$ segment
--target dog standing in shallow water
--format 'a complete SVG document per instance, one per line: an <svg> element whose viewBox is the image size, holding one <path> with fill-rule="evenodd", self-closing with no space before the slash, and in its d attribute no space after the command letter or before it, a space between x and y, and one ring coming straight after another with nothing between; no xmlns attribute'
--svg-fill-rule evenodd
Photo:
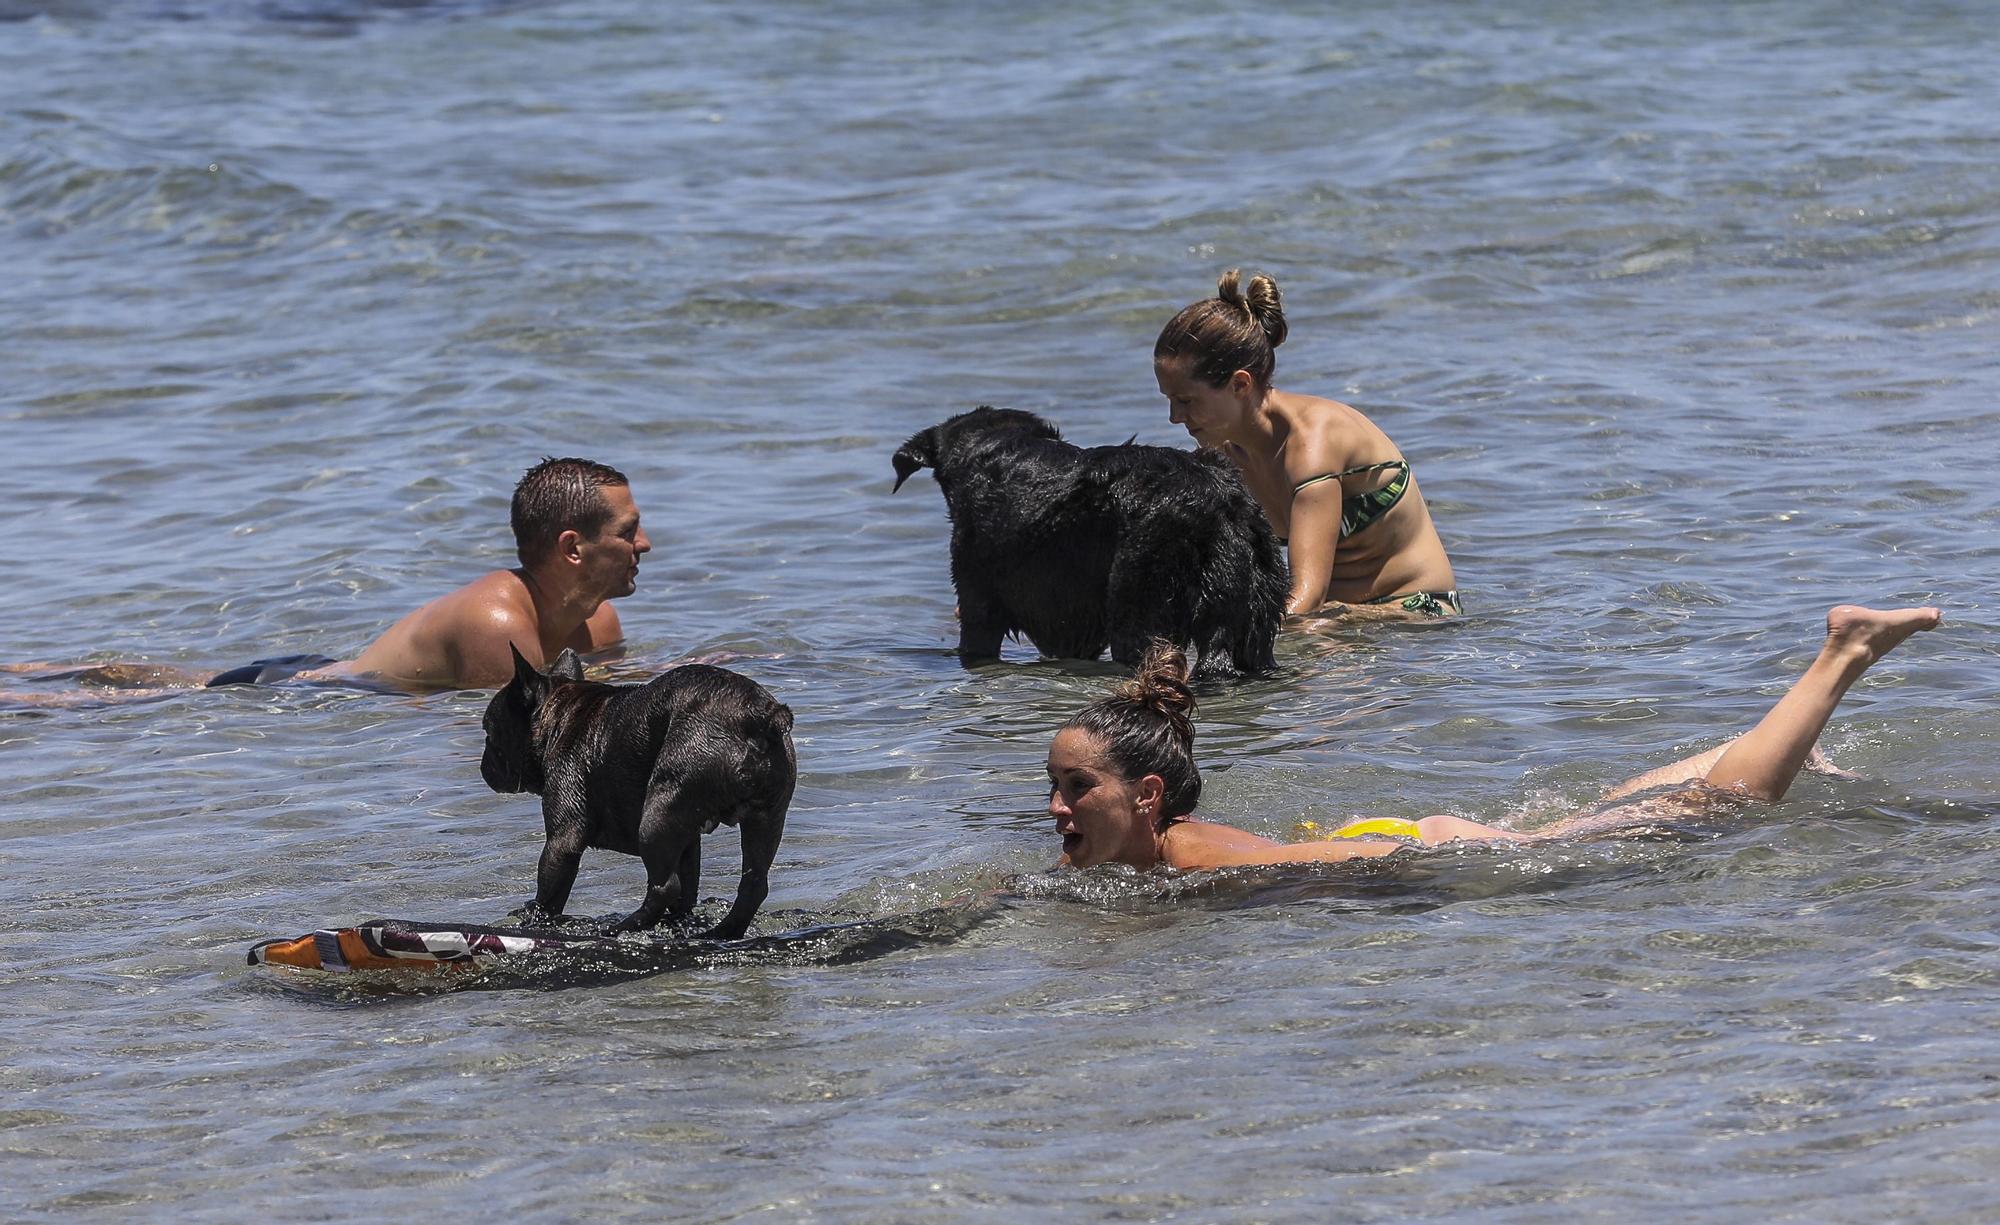
<svg viewBox="0 0 2000 1225"><path fill-rule="evenodd" d="M640 856L649 881L642 905L618 925L619 930L652 928L666 915L686 916L698 900L701 836L721 825L740 826L742 870L733 906L707 937L728 940L741 936L768 893L768 872L779 845L796 778L791 711L754 682L725 669L700 664L675 667L641 686L587 682L575 653L565 649L544 675L514 652L516 677L492 699L484 717L486 743L480 773L498 793L533 792L542 796L547 838L539 863L533 912L550 917L562 914L586 846Z"/></svg>
<svg viewBox="0 0 2000 1225"><path fill-rule="evenodd" d="M921 468L932 468L952 521L952 574L960 609L960 655L969 660L997 657L1004 636L1021 632L1048 656L1093 659L1109 647L1115 661L1136 667L1151 639L1161 637L1199 653L1198 675L1269 671L1275 666L1273 644L1290 586L1284 560L1270 523L1226 459L1213 453L1134 445L1079 448L1064 441L1054 426L1030 412L981 407L920 432L895 452L896 488Z"/></svg>

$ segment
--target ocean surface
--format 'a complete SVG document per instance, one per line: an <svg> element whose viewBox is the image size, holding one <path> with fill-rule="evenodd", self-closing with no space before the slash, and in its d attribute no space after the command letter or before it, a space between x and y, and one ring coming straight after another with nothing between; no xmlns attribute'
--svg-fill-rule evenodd
<svg viewBox="0 0 2000 1225"><path fill-rule="evenodd" d="M532 893L539 809L479 781L481 693L405 697L296 687L133 696L25 674L0 679L0 1220L405 1220L469 1210L517 1221L1973 1221L2000 1199L2000 406L2000 109L1990 8L1946 3L1038 4L0 0L0 660L222 668L278 653L352 655L405 610L510 560L507 494L539 456L580 453L626 470L655 546L623 611L630 677L721 651L796 710L801 780L758 935L880 919L883 940L778 939L736 958L683 950L652 975L347 979L247 968L250 943L382 915L496 922ZM1041 767L1051 729L1118 678L1111 664L957 664L943 503L927 476L891 496L890 452L914 431L982 402L1043 412L1076 441L1187 444L1152 384L1150 345L1166 318L1237 264L1278 277L1292 324L1277 384L1357 404L1411 456L1466 593L1463 620L1287 633L1280 675L1203 695L1204 814L1284 838L1298 821L1445 812L1528 827L1589 805L1608 784L1747 727L1811 659L1828 605L1938 603L1947 620L1869 673L1823 741L1861 781L1804 778L1785 801L1668 838L1439 851L1358 866L1205 875L1059 874ZM636 903L640 864L589 854L571 910L613 915ZM735 850L715 837L704 893L726 897Z"/></svg>

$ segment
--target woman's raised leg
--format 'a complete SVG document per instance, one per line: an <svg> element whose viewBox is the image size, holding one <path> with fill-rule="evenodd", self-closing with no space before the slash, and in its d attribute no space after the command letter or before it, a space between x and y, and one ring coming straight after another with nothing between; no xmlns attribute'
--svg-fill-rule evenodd
<svg viewBox="0 0 2000 1225"><path fill-rule="evenodd" d="M1665 766L1650 770L1628 779L1609 789L1599 798L1603 801L1615 800L1637 792L1674 784L1683 784L1704 781L1721 756L1741 737L1737 737L1699 753ZM1858 780L1861 775L1838 766L1815 745L1809 752L1803 766L1804 770L1846 780Z"/></svg>
<svg viewBox="0 0 2000 1225"><path fill-rule="evenodd" d="M1826 639L1814 663L1752 730L1727 745L1703 778L1712 787L1736 790L1764 801L1780 800L1807 759L1825 725L1846 691L1867 669L1913 633L1935 628L1942 616L1935 607L1876 610L1843 604L1828 612Z"/></svg>
<svg viewBox="0 0 2000 1225"><path fill-rule="evenodd" d="M1715 749L1627 781L1608 798L1676 782L1700 782L1713 787L1734 789L1765 802L1779 799L1813 753L1818 736L1845 692L1871 665L1913 633L1933 628L1941 621L1938 609L1926 607L1884 611L1841 605L1828 613L1828 635L1815 662L1751 731ZM1620 829L1686 818L1688 811L1673 811L1670 802L1701 804L1698 794L1681 792L1626 805L1578 814L1533 832L1533 838L1563 838L1609 833Z"/></svg>

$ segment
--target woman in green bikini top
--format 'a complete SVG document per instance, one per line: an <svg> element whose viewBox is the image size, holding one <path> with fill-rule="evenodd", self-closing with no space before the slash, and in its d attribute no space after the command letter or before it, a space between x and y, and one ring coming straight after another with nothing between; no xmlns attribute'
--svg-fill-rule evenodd
<svg viewBox="0 0 2000 1225"><path fill-rule="evenodd" d="M1217 296L1189 305L1164 327L1155 346L1154 365L1159 388L1170 402L1170 420L1185 427L1199 445L1220 451L1234 462L1289 551L1292 588L1286 612L1296 616L1351 605L1391 606L1419 616L1448 616L1460 611L1452 567L1407 460L1391 440L1361 412L1336 401L1281 391L1271 385L1275 349L1288 335L1279 292L1272 278L1257 275L1243 288L1237 269L1220 277Z"/></svg>
<svg viewBox="0 0 2000 1225"><path fill-rule="evenodd" d="M1055 736L1048 753L1049 811L1062 842L1061 866L1082 869L1113 862L1146 871L1160 866L1184 870L1376 857L1451 842L1518 842L1608 834L1667 823L1742 815L1742 800L1777 801L1804 767L1839 774L1815 749L1817 739L1844 693L1868 668L1907 638L1940 623L1935 607L1878 610L1842 605L1827 613L1825 640L1811 666L1749 732L1707 751L1627 780L1606 794L1602 805L1532 831L1514 831L1449 815L1365 818L1340 825L1329 834L1314 827L1300 829L1312 840L1286 843L1194 816L1203 785L1193 752L1194 700L1181 650L1156 642L1131 680L1074 716Z"/></svg>

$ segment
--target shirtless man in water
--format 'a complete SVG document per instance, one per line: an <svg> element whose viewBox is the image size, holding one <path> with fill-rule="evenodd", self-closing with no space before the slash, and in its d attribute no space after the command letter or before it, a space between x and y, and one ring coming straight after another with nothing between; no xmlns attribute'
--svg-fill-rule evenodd
<svg viewBox="0 0 2000 1225"><path fill-rule="evenodd" d="M521 565L492 572L405 615L351 661L306 655L264 660L208 677L153 665L13 665L3 670L126 687L125 697L196 685L352 681L401 690L490 688L504 685L515 674L509 645L539 668L566 647L586 656L622 642L620 620L610 602L634 592L640 557L651 549L624 474L583 458L546 459L524 474L513 493L510 518ZM37 704L66 704L76 694L1 694L8 700Z"/></svg>
<svg viewBox="0 0 2000 1225"><path fill-rule="evenodd" d="M640 557L651 549L625 476L613 468L580 458L548 459L528 471L514 489L510 515L520 566L491 572L403 617L354 659L295 674L302 680L364 679L404 689L500 688L515 675L509 645L539 669L566 647L586 656L623 642L620 621L610 601L634 593Z"/></svg>

